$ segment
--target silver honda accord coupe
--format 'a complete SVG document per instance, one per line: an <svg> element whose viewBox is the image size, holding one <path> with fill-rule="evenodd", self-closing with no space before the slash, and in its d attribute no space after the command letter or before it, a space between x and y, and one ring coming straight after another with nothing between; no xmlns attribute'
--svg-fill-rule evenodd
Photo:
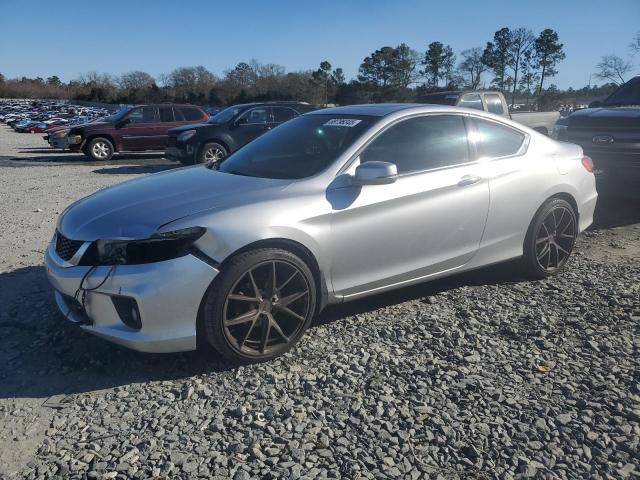
<svg viewBox="0 0 640 480"><path fill-rule="evenodd" d="M207 343L234 362L266 361L293 347L322 307L516 258L527 275L538 279L555 273L567 263L578 233L591 224L597 196L591 161L578 146L555 141L511 121L474 110L442 106L406 104L385 104L342 107L311 112L281 125L229 156L223 163L182 168L121 183L75 202L60 215L55 234L44 255L48 274L61 313L87 331L136 350L151 352L187 351Z"/></svg>

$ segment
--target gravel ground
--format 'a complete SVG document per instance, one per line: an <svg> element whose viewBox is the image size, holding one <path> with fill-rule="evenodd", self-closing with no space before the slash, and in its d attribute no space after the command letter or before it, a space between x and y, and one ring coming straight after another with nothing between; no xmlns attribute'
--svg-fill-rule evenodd
<svg viewBox="0 0 640 480"><path fill-rule="evenodd" d="M95 190L138 175L172 167L155 155L127 156L102 165L83 161L81 156L47 151L40 136L18 135L0 125L0 364L0 478L371 478L640 478L640 212L638 199L604 199L599 204L596 226L581 236L574 256L564 273L545 281L525 282L509 264L453 277L328 309L293 351L267 364L234 368L209 352L166 355L137 354L94 338L67 324L57 312L42 266L42 252L53 231L55 218L68 203Z"/></svg>

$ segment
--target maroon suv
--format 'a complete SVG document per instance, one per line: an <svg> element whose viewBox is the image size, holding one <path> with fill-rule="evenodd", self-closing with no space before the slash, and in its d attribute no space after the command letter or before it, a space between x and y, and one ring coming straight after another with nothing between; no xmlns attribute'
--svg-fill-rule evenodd
<svg viewBox="0 0 640 480"><path fill-rule="evenodd" d="M115 152L132 151L157 150L165 150L169 130L182 125L206 122L209 117L201 108L191 105L180 105L162 104L160 105L144 105L126 108L114 114L91 123L76 126L70 129L68 136L69 148L73 151L82 152L94 160L109 160Z"/></svg>

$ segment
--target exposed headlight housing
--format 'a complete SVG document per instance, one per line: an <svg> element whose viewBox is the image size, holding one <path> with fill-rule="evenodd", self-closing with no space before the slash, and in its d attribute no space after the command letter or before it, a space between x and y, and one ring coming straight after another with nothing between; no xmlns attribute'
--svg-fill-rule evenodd
<svg viewBox="0 0 640 480"><path fill-rule="evenodd" d="M185 142L192 138L196 133L196 129L192 129L181 132L177 137L177 141L181 142Z"/></svg>
<svg viewBox="0 0 640 480"><path fill-rule="evenodd" d="M69 143L72 144L81 144L82 142L82 136L80 135L70 135L69 138Z"/></svg>
<svg viewBox="0 0 640 480"><path fill-rule="evenodd" d="M164 233L156 233L147 239L139 240L97 240L94 253L97 257L97 263L101 265L111 265L142 264L158 262L180 257L188 254L190 246L205 233L206 229L202 227L192 227Z"/></svg>

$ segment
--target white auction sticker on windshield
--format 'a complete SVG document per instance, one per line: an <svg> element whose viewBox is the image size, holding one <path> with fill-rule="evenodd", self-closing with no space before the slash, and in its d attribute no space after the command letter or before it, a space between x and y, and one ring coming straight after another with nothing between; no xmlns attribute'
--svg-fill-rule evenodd
<svg viewBox="0 0 640 480"><path fill-rule="evenodd" d="M336 126L349 127L353 127L362 121L359 119L351 119L341 118L339 119L332 119L326 122L323 126Z"/></svg>

